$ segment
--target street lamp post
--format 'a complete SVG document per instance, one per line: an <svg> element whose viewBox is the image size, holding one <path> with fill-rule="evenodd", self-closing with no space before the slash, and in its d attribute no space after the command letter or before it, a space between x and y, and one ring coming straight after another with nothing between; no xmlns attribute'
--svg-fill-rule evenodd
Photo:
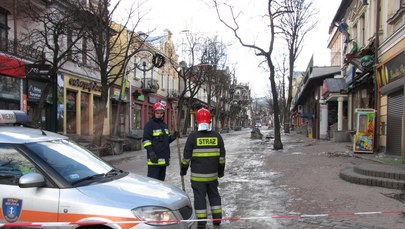
<svg viewBox="0 0 405 229"><path fill-rule="evenodd" d="M143 92L151 92L149 91L151 90L147 89L146 76L146 72L152 70L154 66L153 61L153 55L154 55L151 51L144 49L139 51L137 51L139 52L135 55L139 57L139 62L138 60L135 64L136 69L138 69L143 72L143 84L142 86ZM153 78L151 78L151 84L152 88L150 89L153 89Z"/></svg>
<svg viewBox="0 0 405 229"><path fill-rule="evenodd" d="M145 87L146 81L146 63L147 65L146 61L142 61L143 71L142 69L143 73L143 87Z"/></svg>

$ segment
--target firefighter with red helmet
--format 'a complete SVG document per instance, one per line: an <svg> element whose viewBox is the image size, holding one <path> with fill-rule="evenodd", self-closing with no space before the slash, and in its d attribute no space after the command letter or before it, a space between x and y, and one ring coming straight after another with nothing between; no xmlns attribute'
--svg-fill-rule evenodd
<svg viewBox="0 0 405 229"><path fill-rule="evenodd" d="M220 134L216 131L210 130L211 116L210 112L206 108L201 108L196 113L196 121L198 129L190 134L187 139L181 164L180 176L186 175L189 166L191 169L191 173L190 177L191 181L191 185L194 195L194 206L197 218L200 219L207 219L208 214L206 202L206 196L208 195L209 202L214 225L220 225L222 216L221 198L218 189L218 178L223 177L224 175L225 161L225 149L223 140ZM207 221L198 221L198 228L206 228Z"/></svg>
<svg viewBox="0 0 405 229"><path fill-rule="evenodd" d="M169 144L175 140L177 136L177 133L170 134L167 126L164 122L164 116L166 108L161 102L154 103L154 105L152 110L153 114L152 118L148 121L144 127L143 140L143 145L147 152L147 161L148 169L147 176L164 181L166 174L166 168L170 163L170 148Z"/></svg>

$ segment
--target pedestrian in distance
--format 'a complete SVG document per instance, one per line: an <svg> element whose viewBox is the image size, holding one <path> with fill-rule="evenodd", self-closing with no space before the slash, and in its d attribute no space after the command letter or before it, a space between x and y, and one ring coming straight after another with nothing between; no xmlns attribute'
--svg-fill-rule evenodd
<svg viewBox="0 0 405 229"><path fill-rule="evenodd" d="M152 110L153 114L152 118L148 121L144 127L143 140L143 145L147 152L147 165L148 167L147 176L153 178L164 181L166 176L166 167L170 165L170 143L174 141L177 137L177 131L171 134L164 120L164 116L166 108L161 102L154 103L154 105Z"/></svg>
<svg viewBox="0 0 405 229"><path fill-rule="evenodd" d="M225 149L223 139L219 133L210 129L211 115L207 109L201 108L196 113L197 130L193 131L188 137L185 146L181 163L181 168L180 175L183 176L187 174L188 167L192 168L190 178L194 196L194 206L197 218L200 219L207 219L208 213L207 209L206 196L208 196L212 216L214 225L220 225L221 223L222 214L221 197L218 190L218 178L223 177L224 175L225 161ZM206 228L207 221L198 221L198 229L202 229Z"/></svg>

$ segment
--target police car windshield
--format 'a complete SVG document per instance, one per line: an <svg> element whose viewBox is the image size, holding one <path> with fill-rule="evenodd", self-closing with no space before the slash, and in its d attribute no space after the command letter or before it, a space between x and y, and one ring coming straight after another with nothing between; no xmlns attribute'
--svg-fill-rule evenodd
<svg viewBox="0 0 405 229"><path fill-rule="evenodd" d="M107 173L113 169L112 167L84 149L69 141L65 140L59 140L55 141L51 141L25 144L26 146L56 172L58 173L71 184L86 177L90 177L99 174L103 174Z"/></svg>

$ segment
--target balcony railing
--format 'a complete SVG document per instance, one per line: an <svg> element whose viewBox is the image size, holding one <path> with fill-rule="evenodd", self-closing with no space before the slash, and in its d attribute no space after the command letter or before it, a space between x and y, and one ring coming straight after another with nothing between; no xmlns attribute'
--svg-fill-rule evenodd
<svg viewBox="0 0 405 229"><path fill-rule="evenodd" d="M168 91L167 95L167 99L170 100L178 100L179 98L179 94L177 90L173 89L172 89Z"/></svg>
<svg viewBox="0 0 405 229"><path fill-rule="evenodd" d="M148 94L149 93L156 93L159 89L160 88L157 80L155 79L147 78L144 80L142 80L141 84L141 88L143 92L144 93Z"/></svg>
<svg viewBox="0 0 405 229"><path fill-rule="evenodd" d="M32 46L19 43L15 44L13 40L9 40L4 43L2 41L2 45L0 45L0 51L9 54L19 57L22 57L34 60L39 60L43 59L44 55L44 53L43 52L36 49L32 48Z"/></svg>

